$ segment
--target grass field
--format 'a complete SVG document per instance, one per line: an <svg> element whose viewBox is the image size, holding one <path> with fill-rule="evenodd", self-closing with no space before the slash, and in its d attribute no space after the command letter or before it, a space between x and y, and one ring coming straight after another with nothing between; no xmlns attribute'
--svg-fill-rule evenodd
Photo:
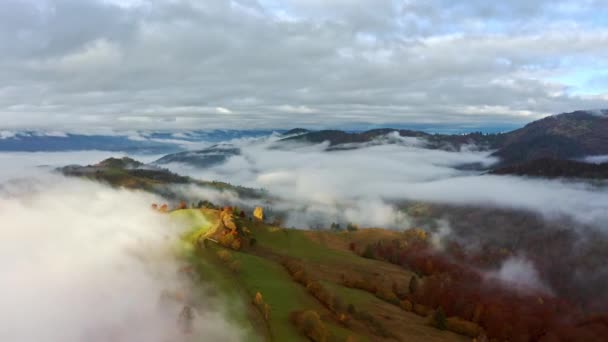
<svg viewBox="0 0 608 342"><path fill-rule="evenodd" d="M248 229L257 242L254 247L248 247L241 251L230 251L230 261L240 262L240 270L231 272L226 261L221 262L216 253L226 248L210 242L206 248L194 248L193 244L199 237L211 234L218 224L219 212L215 210L202 209L173 211L170 215L176 222L189 228L183 238L185 243L191 245L188 257L205 282L211 282L218 290L218 294L227 304L229 317L247 331L251 331L249 340L296 341L308 341L289 320L290 316L294 311L313 310L318 312L331 335L330 341L346 341L349 336L356 336L356 341L372 341L391 340L374 335L373 331L366 331L365 323L348 328L337 323L330 312L301 285L294 281L279 262L280 258L285 257L298 260L304 264L307 270L331 292L343 301L378 317L389 330L398 332L397 339L406 336L412 341L466 341L461 336L437 330L427 325L425 319L403 311L399 307L379 299L373 294L364 291L343 287L338 281L340 272L366 273L374 278L389 274L391 279L409 279L409 272L393 265L363 258L343 248L330 248L331 244L326 244L311 238L310 232L275 227L246 220L236 220L239 225ZM261 293L264 300L271 308L270 319L267 324L252 302L257 291ZM345 234L340 240L349 239ZM332 231L324 234L337 234Z"/></svg>
<svg viewBox="0 0 608 342"><path fill-rule="evenodd" d="M212 233L212 229L217 226L219 219L217 211L208 209L184 209L182 210L176 210L170 213L172 219L174 223L185 230L186 234L182 238L186 241L194 243L208 234Z"/></svg>

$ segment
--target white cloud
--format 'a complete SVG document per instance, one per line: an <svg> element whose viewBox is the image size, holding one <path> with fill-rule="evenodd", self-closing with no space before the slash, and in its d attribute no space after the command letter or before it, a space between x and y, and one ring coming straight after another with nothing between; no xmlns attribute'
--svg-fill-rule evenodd
<svg viewBox="0 0 608 342"><path fill-rule="evenodd" d="M12 138L16 136L16 133L11 131L0 131L0 139L5 139Z"/></svg>
<svg viewBox="0 0 608 342"><path fill-rule="evenodd" d="M512 288L527 292L532 291L548 294L552 293L551 289L546 286L541 279L536 268L532 262L521 256L517 256L515 257L511 257L504 261L499 270L486 274L490 278L497 279L506 283Z"/></svg>
<svg viewBox="0 0 608 342"><path fill-rule="evenodd" d="M275 204L278 208L288 210L292 218L288 225L303 226L329 223L339 220L352 220L364 225L399 228L408 228L408 220L399 213L394 203L406 200L446 204L509 208L534 211L552 219L565 215L583 224L589 224L604 230L602 222L608 221L607 204L608 188L581 183L504 176L482 175L478 172L457 169L460 165L480 164L486 167L497 161L487 152L481 152L470 149L454 152L420 148L421 143L387 139L393 144L383 145L363 145L357 149L327 152L327 144L309 145L284 145L279 149L271 147L276 137L268 140L248 140L244 142L235 142L241 149L241 155L232 157L225 163L204 170L182 165L168 165L172 170L208 180L219 180L235 184L266 189L282 199Z"/></svg>
<svg viewBox="0 0 608 342"><path fill-rule="evenodd" d="M234 113L230 110L226 108L222 107L217 107L214 109L218 112L216 113L223 114L232 114Z"/></svg>
<svg viewBox="0 0 608 342"><path fill-rule="evenodd" d="M3 327L0 331L0 340L21 342L38 341L59 341L72 342L89 341L160 342L184 338L176 320L183 305L193 305L194 295L192 284L178 276L179 262L173 253L172 247L183 227L175 227L167 217L149 209L150 204L160 200L149 194L113 189L96 183L46 175L23 183L5 183L0 190L0 217L4 223L0 229L0 282L2 286L0 297L3 307L0 312ZM241 341L240 329L230 324L213 298L207 298L195 306L194 336L224 341ZM183 293L187 302L163 302L159 299L164 291Z"/></svg>

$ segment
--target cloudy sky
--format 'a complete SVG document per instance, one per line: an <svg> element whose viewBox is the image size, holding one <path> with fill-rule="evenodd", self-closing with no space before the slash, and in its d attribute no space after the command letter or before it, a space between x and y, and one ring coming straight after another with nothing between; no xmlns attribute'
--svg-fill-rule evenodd
<svg viewBox="0 0 608 342"><path fill-rule="evenodd" d="M97 128L130 129L280 128L297 126L320 127L354 125L358 123L481 126L525 123L545 115L579 109L607 108L608 100L608 0L536 1L352 0L3 0L0 10L0 129L50 129L73 130Z"/></svg>

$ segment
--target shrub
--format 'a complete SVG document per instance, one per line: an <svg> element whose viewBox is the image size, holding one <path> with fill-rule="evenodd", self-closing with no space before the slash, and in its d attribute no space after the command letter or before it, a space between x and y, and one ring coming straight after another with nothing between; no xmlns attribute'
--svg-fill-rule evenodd
<svg viewBox="0 0 608 342"><path fill-rule="evenodd" d="M253 301L256 306L260 305L264 303L262 294L260 292L256 292L255 296Z"/></svg>
<svg viewBox="0 0 608 342"><path fill-rule="evenodd" d="M397 305L399 305L399 300L395 294L390 290L385 288L378 288L375 293L376 297L377 297L388 302L393 303Z"/></svg>
<svg viewBox="0 0 608 342"><path fill-rule="evenodd" d="M418 280L416 275L412 275L410 279L409 286L409 291L412 295L416 293L418 289Z"/></svg>
<svg viewBox="0 0 608 342"><path fill-rule="evenodd" d="M423 304L414 303L413 306L413 312L421 316L428 316L432 311L429 307L422 305Z"/></svg>
<svg viewBox="0 0 608 342"><path fill-rule="evenodd" d="M446 322L446 326L447 330L463 335L473 338L479 336L481 332L481 328L478 324L455 317L449 317Z"/></svg>
<svg viewBox="0 0 608 342"><path fill-rule="evenodd" d="M217 252L217 256L218 256L220 260L226 263L232 260L232 253L229 252L229 251L222 249Z"/></svg>
<svg viewBox="0 0 608 342"><path fill-rule="evenodd" d="M435 311L434 315L433 316L433 325L437 328L441 330L446 330L447 328L447 319L442 307L439 307L439 309Z"/></svg>
<svg viewBox="0 0 608 342"><path fill-rule="evenodd" d="M312 310L308 310L304 312L297 315L295 322L298 328L302 333L313 341L318 342L323 342L327 341L328 337L328 332L325 326L321 320L320 315L316 311Z"/></svg>
<svg viewBox="0 0 608 342"><path fill-rule="evenodd" d="M374 257L374 253L373 248L371 245L367 245L362 255L362 257L370 259L373 259Z"/></svg>
<svg viewBox="0 0 608 342"><path fill-rule="evenodd" d="M408 300L403 300L400 304L401 308L406 311L408 311L408 312L413 310L413 303Z"/></svg>
<svg viewBox="0 0 608 342"><path fill-rule="evenodd" d="M220 244L221 244L226 247L231 247L231 246L235 239L235 236L229 233L221 236L219 239Z"/></svg>
<svg viewBox="0 0 608 342"><path fill-rule="evenodd" d="M230 246L232 249L237 251L241 249L242 246L241 241L241 240L237 238L238 239L234 239L230 245Z"/></svg>
<svg viewBox="0 0 608 342"><path fill-rule="evenodd" d="M268 322L270 319L270 313L271 309L269 305L264 302L262 294L260 292L256 292L255 297L254 295L253 303L261 314L262 314L264 320Z"/></svg>
<svg viewBox="0 0 608 342"><path fill-rule="evenodd" d="M402 282L393 282L392 289L393 293L401 300L406 299L409 293L409 286L406 286L406 283Z"/></svg>

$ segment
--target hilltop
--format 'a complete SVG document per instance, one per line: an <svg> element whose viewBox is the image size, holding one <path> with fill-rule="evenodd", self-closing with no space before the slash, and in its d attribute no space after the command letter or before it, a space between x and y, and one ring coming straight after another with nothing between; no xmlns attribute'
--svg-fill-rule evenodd
<svg viewBox="0 0 608 342"><path fill-rule="evenodd" d="M561 159L570 159L581 158L592 155L603 155L608 154L608 110L600 111L577 111L548 117L531 123L520 129L507 133L501 147L494 155L501 158L503 165L512 165L517 163L546 158Z"/></svg>
<svg viewBox="0 0 608 342"><path fill-rule="evenodd" d="M152 165L148 165L127 157L119 159L115 158L109 158L94 165L81 166L79 165L72 165L61 168L58 171L67 176L81 177L103 182L116 187L123 187L133 189L140 189L159 194L165 197L174 199L179 196L171 186L180 185L195 185L221 191L230 191L245 199L267 198L268 194L261 190L244 187L216 181L211 181L199 180L177 174L165 169Z"/></svg>
<svg viewBox="0 0 608 342"><path fill-rule="evenodd" d="M178 163L187 164L198 167L211 167L222 163L229 159L230 157L240 155L240 149L232 145L225 143L221 144L216 144L202 150L190 151L186 151L167 155L153 162L154 165L164 165L172 163Z"/></svg>

